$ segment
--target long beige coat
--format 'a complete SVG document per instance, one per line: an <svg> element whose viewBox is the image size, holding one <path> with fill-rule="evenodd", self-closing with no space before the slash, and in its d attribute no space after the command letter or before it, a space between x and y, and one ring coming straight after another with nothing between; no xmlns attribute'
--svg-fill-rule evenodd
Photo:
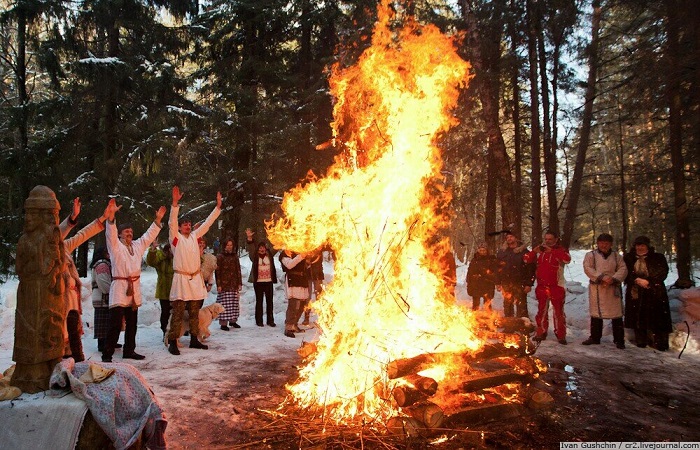
<svg viewBox="0 0 700 450"><path fill-rule="evenodd" d="M583 263L584 271L590 280L589 291L589 312L591 317L605 319L621 318L623 315L623 303L621 285L627 274L627 268L621 255L613 251L606 259L601 252L596 249L586 254ZM612 285L606 286L599 283L605 275L610 275L615 281Z"/></svg>

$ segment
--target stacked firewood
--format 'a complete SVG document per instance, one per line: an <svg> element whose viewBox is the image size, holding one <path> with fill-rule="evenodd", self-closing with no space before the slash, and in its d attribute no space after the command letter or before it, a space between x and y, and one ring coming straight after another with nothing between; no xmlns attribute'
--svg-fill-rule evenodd
<svg viewBox="0 0 700 450"><path fill-rule="evenodd" d="M508 392L512 391L500 387L513 384L528 384L538 377L540 370L536 360L532 357L533 347L528 336L534 329L529 319L513 318L497 318L482 316L478 318L481 327L476 334L487 343L476 352L451 353L427 353L408 358L391 361L387 367L387 378L400 381L392 391L393 398L401 413L388 420L386 425L389 433L408 436L425 436L438 429L445 427L513 417L519 415L519 401L512 398L504 398L498 394L499 389ZM446 360L461 367L458 373L450 374L450 386L440 390L435 379L418 374Z"/></svg>

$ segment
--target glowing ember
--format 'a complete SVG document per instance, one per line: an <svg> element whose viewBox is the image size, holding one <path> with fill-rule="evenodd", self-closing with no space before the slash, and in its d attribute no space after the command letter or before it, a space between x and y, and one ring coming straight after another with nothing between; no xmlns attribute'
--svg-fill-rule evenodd
<svg viewBox="0 0 700 450"><path fill-rule="evenodd" d="M467 84L469 65L458 56L451 40L434 27L410 23L399 31L391 31L391 13L386 0L381 5L371 47L363 53L356 65L346 69L334 68L330 86L336 101L334 112L335 139L346 147L324 179L313 179L286 194L283 204L284 218L268 224L268 237L275 246L306 254L328 243L336 255L334 279L314 306L322 333L316 352L300 371L300 379L288 388L295 402L304 407L321 409L326 417L345 422L357 417L383 419L395 412L387 398L397 381L386 378L388 362L425 353L472 351L483 345L474 335L475 322L470 312L457 306L442 278L441 257L449 247L448 239L439 237L451 220L445 209L450 195L442 188L441 157L435 138L455 123L449 112L457 102L458 88ZM439 382L460 368L440 364L432 366L429 375Z"/></svg>

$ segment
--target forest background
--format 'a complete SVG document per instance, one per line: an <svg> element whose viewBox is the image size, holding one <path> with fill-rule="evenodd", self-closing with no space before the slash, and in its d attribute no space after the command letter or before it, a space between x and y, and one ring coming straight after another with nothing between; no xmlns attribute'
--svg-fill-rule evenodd
<svg viewBox="0 0 700 450"><path fill-rule="evenodd" d="M124 206L118 216L143 231L159 205L169 205L172 184L178 184L184 193L183 208L195 222L209 213L218 189L225 195L225 210L214 236L235 236L242 242L246 226L263 232L263 221L279 210L283 193L306 178L309 170L320 176L344 147L331 134L333 100L329 95L328 78L332 66L347 67L368 47L377 10L375 0L215 0L201 4L192 0L0 0L0 274L12 274L14 249L23 229L23 203L33 186L44 183L55 191L66 215L73 197L81 197L83 224L100 214L111 195ZM455 253L464 262L482 240L495 247L499 230L512 229L530 244L539 243L544 229L558 230L566 246L588 248L600 231L614 234L618 249L627 249L635 235L644 234L677 265L679 286L696 282L690 263L700 255L699 227L700 99L700 10L692 0L417 0L395 4L397 24L412 16L454 35L461 55L472 64L474 77L463 91L454 115L461 122L442 137L445 184L451 191L454 220L450 232ZM76 260L84 277L89 248L85 245L77 250Z"/></svg>

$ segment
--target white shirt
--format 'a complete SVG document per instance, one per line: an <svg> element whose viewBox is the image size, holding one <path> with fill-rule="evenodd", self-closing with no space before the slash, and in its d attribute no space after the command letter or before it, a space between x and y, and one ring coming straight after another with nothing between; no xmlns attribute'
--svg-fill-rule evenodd
<svg viewBox="0 0 700 450"><path fill-rule="evenodd" d="M174 272L170 295L170 301L181 300L187 301L202 300L208 295L200 272L201 261L198 242L198 238L206 234L210 227L222 212L217 206L208 216L204 223L186 237L179 232L178 225L179 206L172 206L169 218L169 239L173 256L173 266Z"/></svg>
<svg viewBox="0 0 700 450"><path fill-rule="evenodd" d="M129 280L118 280L114 278L129 278L140 277L144 253L155 239L162 228L154 222L138 240L133 240L131 244L131 250L119 240L116 223L108 221L106 228L106 240L112 266L112 281L109 294L110 302L110 308L117 307L140 306L142 302L140 279L133 280L133 295L127 296L127 291L129 284Z"/></svg>

